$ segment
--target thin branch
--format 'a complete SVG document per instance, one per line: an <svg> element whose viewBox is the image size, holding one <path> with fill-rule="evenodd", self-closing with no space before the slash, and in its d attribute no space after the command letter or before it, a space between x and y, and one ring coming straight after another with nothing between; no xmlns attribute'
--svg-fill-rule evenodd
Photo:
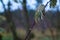
<svg viewBox="0 0 60 40"><path fill-rule="evenodd" d="M33 28L35 24L35 20L31 27L30 29L29 27L29 30L26 36L25 40L30 40L30 35ZM46 7L49 2L51 1L47 2L48 3L44 6ZM45 8L44 7L44 9L45 9Z"/></svg>
<svg viewBox="0 0 60 40"><path fill-rule="evenodd" d="M50 1L48 1L45 6L46 7Z"/></svg>
<svg viewBox="0 0 60 40"><path fill-rule="evenodd" d="M48 1L44 7L44 10L42 11L44 16L45 16L45 9L48 4L50 1Z"/></svg>
<svg viewBox="0 0 60 40"><path fill-rule="evenodd" d="M54 36L53 31L50 27L48 27L52 35L53 40L55 40ZM46 7L47 6L49 2L50 2L52 1L48 1L45 6ZM44 7L44 9L45 9L45 8Z"/></svg>
<svg viewBox="0 0 60 40"><path fill-rule="evenodd" d="M26 37L25 40L30 40L30 35L33 28L35 24L35 21L34 21L31 27L30 29L29 27L29 32L28 32Z"/></svg>

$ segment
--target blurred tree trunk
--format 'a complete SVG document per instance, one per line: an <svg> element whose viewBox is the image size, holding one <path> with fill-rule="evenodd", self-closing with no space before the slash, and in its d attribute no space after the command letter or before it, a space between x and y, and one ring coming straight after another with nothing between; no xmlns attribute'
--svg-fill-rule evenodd
<svg viewBox="0 0 60 40"><path fill-rule="evenodd" d="M29 23L29 19L28 12L26 6L26 0L23 0L23 8L26 21L25 28L26 26L26 36L25 40L29 40L28 39L30 33L29 32L29 27L30 27Z"/></svg>
<svg viewBox="0 0 60 40"><path fill-rule="evenodd" d="M30 31L31 27L29 21L29 17L26 5L27 1L28 0L23 0L23 8L26 21L26 25L25 25L27 33L26 34L25 40L31 40L30 34L31 36L31 29Z"/></svg>
<svg viewBox="0 0 60 40"><path fill-rule="evenodd" d="M6 9L4 4L2 0L1 1L3 5L4 10L6 19L7 19L7 23L9 24L9 28L8 31L10 28L13 35L14 40L19 40L21 39L17 37L16 31L16 27L12 19L12 15L10 11L10 7L11 5L9 0L8 5L8 12L6 12Z"/></svg>
<svg viewBox="0 0 60 40"><path fill-rule="evenodd" d="M16 34L16 27L15 25L12 18L12 15L10 11L10 6L12 5L10 4L10 0L8 4L8 18L7 19L8 19L7 21L8 21L8 23L10 24L10 28L13 34L14 40L22 40L20 38L18 38L17 34ZM9 18L9 19L8 18Z"/></svg>
<svg viewBox="0 0 60 40"><path fill-rule="evenodd" d="M23 10L26 22L26 25L25 25L27 29L30 27L29 22L29 18L27 9L26 4L26 0L23 0Z"/></svg>

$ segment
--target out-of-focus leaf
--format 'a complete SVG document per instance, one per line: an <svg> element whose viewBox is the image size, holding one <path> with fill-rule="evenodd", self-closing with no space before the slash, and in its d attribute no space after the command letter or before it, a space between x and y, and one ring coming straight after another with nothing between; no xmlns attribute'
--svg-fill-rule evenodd
<svg viewBox="0 0 60 40"><path fill-rule="evenodd" d="M55 7L57 0L50 0L50 7Z"/></svg>
<svg viewBox="0 0 60 40"><path fill-rule="evenodd" d="M35 16L35 22L37 23L42 19L44 18L42 18L43 12L42 12L44 9L44 5L42 4L40 5L39 5L36 11Z"/></svg>
<svg viewBox="0 0 60 40"><path fill-rule="evenodd" d="M0 27L0 34L3 35L3 34L5 31L6 30Z"/></svg>
<svg viewBox="0 0 60 40"><path fill-rule="evenodd" d="M5 17L0 15L0 23L3 23L1 22L6 21L6 18Z"/></svg>

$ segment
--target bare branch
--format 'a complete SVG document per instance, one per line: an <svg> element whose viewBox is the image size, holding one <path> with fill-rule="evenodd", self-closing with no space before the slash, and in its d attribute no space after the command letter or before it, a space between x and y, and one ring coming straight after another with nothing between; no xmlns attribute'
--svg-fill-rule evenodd
<svg viewBox="0 0 60 40"><path fill-rule="evenodd" d="M48 4L50 1L48 1L44 7L43 14L45 17L45 9Z"/></svg>
<svg viewBox="0 0 60 40"><path fill-rule="evenodd" d="M46 7L50 1L48 1L45 6Z"/></svg>

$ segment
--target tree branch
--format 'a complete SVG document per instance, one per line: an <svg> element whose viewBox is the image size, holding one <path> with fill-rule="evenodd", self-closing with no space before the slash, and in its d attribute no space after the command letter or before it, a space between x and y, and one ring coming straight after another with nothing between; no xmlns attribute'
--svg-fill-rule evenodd
<svg viewBox="0 0 60 40"><path fill-rule="evenodd" d="M45 6L46 7L50 1L48 1Z"/></svg>

